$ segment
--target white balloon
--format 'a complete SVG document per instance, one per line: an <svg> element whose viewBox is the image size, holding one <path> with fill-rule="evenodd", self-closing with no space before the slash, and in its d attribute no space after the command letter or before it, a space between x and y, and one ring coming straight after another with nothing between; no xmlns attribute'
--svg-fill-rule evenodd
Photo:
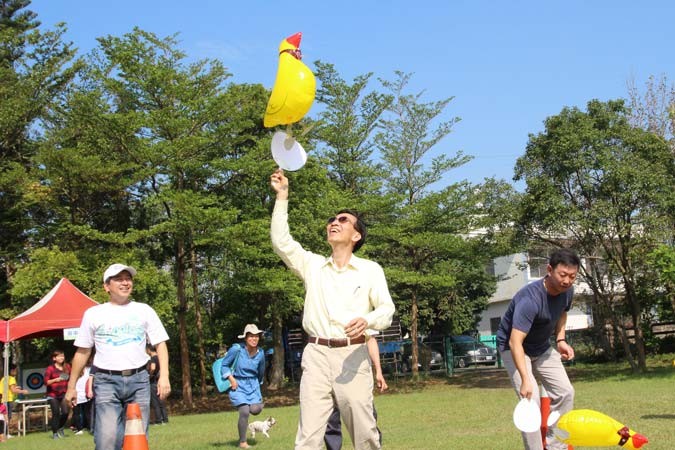
<svg viewBox="0 0 675 450"><path fill-rule="evenodd" d="M527 398L522 398L515 408L513 415L513 420L516 428L523 432L534 432L539 430L541 425L541 412L536 402L532 400L528 400Z"/></svg>
<svg viewBox="0 0 675 450"><path fill-rule="evenodd" d="M282 131L278 131L274 133L271 144L271 148L273 159L282 169L292 171L298 170L304 166L307 160L307 155L302 146L294 139Z"/></svg>

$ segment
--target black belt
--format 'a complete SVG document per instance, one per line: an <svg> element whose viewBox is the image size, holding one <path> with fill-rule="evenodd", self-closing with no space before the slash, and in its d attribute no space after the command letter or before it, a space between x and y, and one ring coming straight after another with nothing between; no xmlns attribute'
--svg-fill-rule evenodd
<svg viewBox="0 0 675 450"><path fill-rule="evenodd" d="M343 347L351 345L360 344L365 343L365 334L353 339L347 338L325 338L309 336L307 342L330 347Z"/></svg>
<svg viewBox="0 0 675 450"><path fill-rule="evenodd" d="M145 365L134 369L120 370L109 370L97 368L91 372L98 373L103 373L111 375L126 376L130 376L146 370L147 368Z"/></svg>

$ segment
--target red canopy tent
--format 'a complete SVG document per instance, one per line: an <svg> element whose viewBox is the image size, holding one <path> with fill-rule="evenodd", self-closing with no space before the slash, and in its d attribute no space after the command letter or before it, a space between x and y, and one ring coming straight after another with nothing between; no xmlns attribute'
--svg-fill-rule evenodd
<svg viewBox="0 0 675 450"><path fill-rule="evenodd" d="M89 308L98 304L98 303L86 295L77 288L66 278L62 278L49 293L29 309L9 321L0 321L0 342L5 342L3 354L5 375L9 372L9 342L23 338L32 338L59 335L63 329L79 327L84 313ZM5 377L5 384L9 378ZM4 389L9 388L5 385Z"/></svg>
<svg viewBox="0 0 675 450"><path fill-rule="evenodd" d="M4 367L4 374L9 374L9 342L23 338L28 338L58 335L63 329L79 327L84 313L88 308L99 304L79 290L67 278L62 278L43 298L30 308L9 321L0 321L0 342L5 342L3 351ZM8 390L8 377L4 376L4 391ZM5 422L5 428L9 424Z"/></svg>
<svg viewBox="0 0 675 450"><path fill-rule="evenodd" d="M48 336L58 334L62 329L79 327L84 313L89 308L98 304L98 303L79 290L67 278L62 278L51 291L32 307L14 318L1 324L0 341L7 343L18 339Z"/></svg>

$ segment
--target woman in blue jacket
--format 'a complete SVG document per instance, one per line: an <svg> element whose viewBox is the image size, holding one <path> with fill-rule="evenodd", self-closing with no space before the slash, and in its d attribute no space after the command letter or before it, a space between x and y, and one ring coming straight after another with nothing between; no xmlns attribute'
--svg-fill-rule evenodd
<svg viewBox="0 0 675 450"><path fill-rule="evenodd" d="M247 441L247 432L249 415L259 415L264 406L260 386L263 382L265 371L265 358L264 351L258 347L260 337L263 332L254 324L247 324L242 335L237 337L244 340L245 346L233 345L223 360L222 373L223 378L228 378L232 386L228 393L233 406L238 409L239 413L238 427L240 448L249 448Z"/></svg>

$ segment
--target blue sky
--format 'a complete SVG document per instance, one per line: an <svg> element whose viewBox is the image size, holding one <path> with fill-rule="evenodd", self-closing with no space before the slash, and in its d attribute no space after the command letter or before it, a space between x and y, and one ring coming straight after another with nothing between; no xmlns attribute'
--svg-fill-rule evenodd
<svg viewBox="0 0 675 450"><path fill-rule="evenodd" d="M675 41L672 20L675 15L675 1L585 0L551 1L397 1L253 1L203 0L191 2L168 0L120 0L100 2L93 0L34 0L30 6L46 28L60 21L68 23L68 37L83 53L96 46L96 37L128 33L135 25L164 37L179 32L180 47L193 59L219 58L232 74L232 82L260 83L271 89L276 73L279 40L300 30L303 34L302 51L309 68L316 59L333 64L345 80L370 71L378 77L392 80L394 70L413 73L411 92L425 91L424 102L455 96L443 116L446 120L456 116L462 118L451 134L438 145L436 152L453 153L460 149L476 158L471 162L446 174L446 183L466 179L475 183L491 176L511 181L516 158L523 154L529 134L543 131L543 121L566 106L584 107L591 98L606 100L627 96L627 84L632 78L642 87L649 76L666 76L670 83L675 82Z"/></svg>

